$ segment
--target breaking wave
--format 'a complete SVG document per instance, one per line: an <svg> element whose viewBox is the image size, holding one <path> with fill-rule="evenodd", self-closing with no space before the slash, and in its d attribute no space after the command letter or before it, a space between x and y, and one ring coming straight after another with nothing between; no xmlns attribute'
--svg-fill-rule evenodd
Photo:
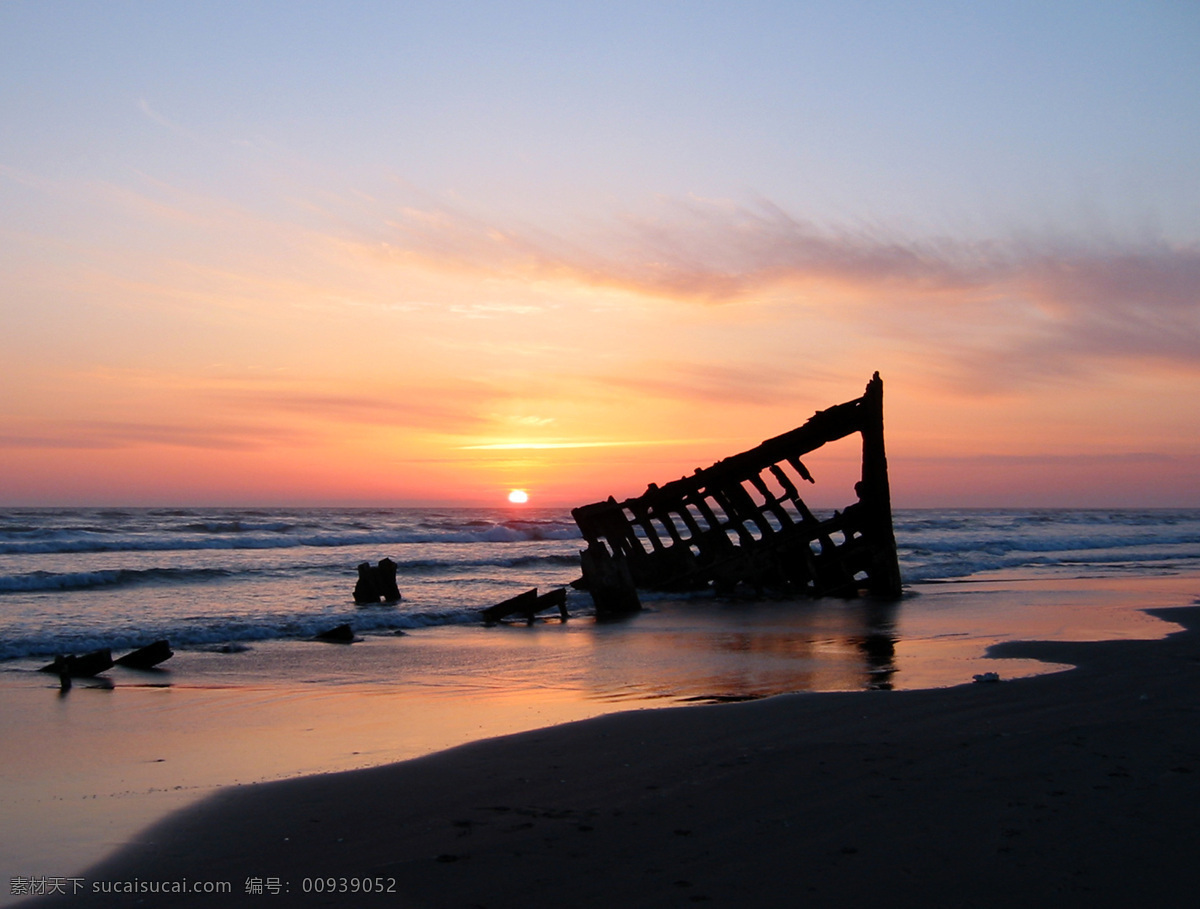
<svg viewBox="0 0 1200 909"><path fill-rule="evenodd" d="M0 512L0 660L109 647L118 651L165 637L177 648L241 646L273 638L306 637L346 621L360 634L382 634L424 626L478 622L480 609L534 586L544 590L568 584L579 575L580 533L568 515L551 510L385 509L18 509ZM997 572L1081 577L1120 573L1200 572L1200 510L897 510L894 516L902 574L907 584L968 577ZM355 607L351 597L358 562L394 559L404 600L396 605ZM569 592L572 614L591 611L588 594Z"/></svg>

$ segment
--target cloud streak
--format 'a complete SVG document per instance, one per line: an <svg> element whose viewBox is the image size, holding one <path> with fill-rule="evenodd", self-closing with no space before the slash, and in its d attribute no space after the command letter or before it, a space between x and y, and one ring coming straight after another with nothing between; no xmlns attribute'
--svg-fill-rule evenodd
<svg viewBox="0 0 1200 909"><path fill-rule="evenodd" d="M690 444L706 441L705 439L664 439L662 440L631 440L585 441L574 440L564 441L511 442L462 445L458 450L485 451L554 450L633 447L638 448Z"/></svg>
<svg viewBox="0 0 1200 909"><path fill-rule="evenodd" d="M468 389L406 389L405 398L392 399L367 396L328 394L307 392L248 390L244 392L223 392L220 397L243 408L259 412L284 412L301 415L324 422L393 427L462 431L487 422L478 412L479 393Z"/></svg>
<svg viewBox="0 0 1200 909"><path fill-rule="evenodd" d="M790 371L763 365L742 365L681 362L648 368L636 375L612 374L597 376L595 380L598 387L615 387L640 397L651 396L697 404L733 405L739 407L760 407L791 406L814 379L815 371L809 367Z"/></svg>
<svg viewBox="0 0 1200 909"><path fill-rule="evenodd" d="M219 451L245 451L269 449L283 445L305 444L311 441L311 435L292 429L227 424L214 426L168 424L163 422L80 421L56 422L52 428L43 428L0 436L0 448L60 449L67 450L111 450L153 445Z"/></svg>
<svg viewBox="0 0 1200 909"><path fill-rule="evenodd" d="M406 209L391 222L387 253L406 262L523 281L544 281L618 290L643 297L713 305L790 301L804 308L837 306L859 332L918 341L931 336L946 342L943 352L965 372L1000 370L1013 381L1087 369L1100 361L1149 359L1200 369L1200 244L1173 244L1157 237L1133 242L1084 238L1012 238L983 241L902 238L879 230L822 229L766 202L750 206L692 201L664 202L654 216L628 217L581 243L536 230L502 228L447 207L434 210Z"/></svg>

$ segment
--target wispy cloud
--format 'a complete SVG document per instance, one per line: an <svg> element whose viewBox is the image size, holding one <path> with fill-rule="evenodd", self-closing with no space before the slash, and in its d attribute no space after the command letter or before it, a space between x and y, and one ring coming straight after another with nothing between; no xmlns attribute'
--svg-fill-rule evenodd
<svg viewBox="0 0 1200 909"><path fill-rule="evenodd" d="M652 396L681 401L758 407L791 406L814 381L814 371L808 367L789 370L762 364L747 365L677 362L648 367L636 375L614 374L597 377L598 384L607 387L615 387L642 397Z"/></svg>
<svg viewBox="0 0 1200 909"><path fill-rule="evenodd" d="M197 141L198 137L194 133L170 119L152 107L148 100L140 97L137 102L138 109L149 119L156 124L188 140Z"/></svg>
<svg viewBox="0 0 1200 909"><path fill-rule="evenodd" d="M483 389L465 388L411 388L401 397L391 398L366 396L252 389L220 392L221 398L239 407L264 412L286 412L328 422L411 428L428 428L443 431L464 431L486 422L487 418L480 415L479 401L486 395Z"/></svg>
<svg viewBox="0 0 1200 909"><path fill-rule="evenodd" d="M904 238L879 229L824 228L795 217L767 202L743 205L668 200L651 216L628 216L581 243L535 230L499 227L447 207L430 210L407 209L390 222L389 254L408 261L511 278L618 289L649 298L728 305L768 299L830 309L858 335L903 339L935 349L939 358L968 374L1004 370L1008 381L1086 369L1106 360L1149 358L1200 369L1200 245L1179 245L1156 237L1127 241L1086 237L1002 238L986 241Z"/></svg>
<svg viewBox="0 0 1200 909"><path fill-rule="evenodd" d="M209 450L238 451L265 449L282 445L304 443L312 439L309 435L296 429L233 424L213 425L186 425L146 422L98 421L59 421L51 427L30 427L25 430L0 436L0 448L21 448L87 450L104 450L157 445Z"/></svg>
<svg viewBox="0 0 1200 909"><path fill-rule="evenodd" d="M895 285L939 291L972 289L994 280L993 273L1010 266L995 244L966 245L947 241L911 241L889 238L877 232L821 229L765 202L752 207L667 199L652 216L626 216L586 238L571 238L530 227L508 227L485 221L453 207L404 208L386 223L389 233L380 238L379 250L401 259L495 274L614 286L646 294L719 303L737 301L775 285L802 280L836 280L859 286Z"/></svg>
<svg viewBox="0 0 1200 909"><path fill-rule="evenodd" d="M0 164L0 177L30 188L45 192L57 191L60 187L56 182L40 176L29 171Z"/></svg>
<svg viewBox="0 0 1200 909"><path fill-rule="evenodd" d="M688 444L709 441L705 439L668 439L666 440L617 440L599 441L561 440L539 441L504 442L476 444L458 446L459 450L496 451L585 449L600 448L632 447L637 448Z"/></svg>

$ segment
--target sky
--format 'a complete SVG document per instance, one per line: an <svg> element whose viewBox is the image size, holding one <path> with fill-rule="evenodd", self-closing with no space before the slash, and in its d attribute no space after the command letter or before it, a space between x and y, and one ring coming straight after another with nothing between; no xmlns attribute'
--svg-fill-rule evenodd
<svg viewBox="0 0 1200 909"><path fill-rule="evenodd" d="M709 2L236 2L0 0L0 505L500 504L511 488L527 489L531 505L564 505L631 496L799 425L817 410L859 396L874 371L882 373L893 500L898 507L1200 507L1200 5L1189 1ZM813 455L814 503L846 504L859 454L850 440Z"/></svg>

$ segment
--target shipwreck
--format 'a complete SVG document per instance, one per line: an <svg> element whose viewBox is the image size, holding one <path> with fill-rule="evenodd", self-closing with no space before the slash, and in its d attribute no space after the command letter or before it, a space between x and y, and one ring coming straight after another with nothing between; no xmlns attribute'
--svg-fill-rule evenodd
<svg viewBox="0 0 1200 909"><path fill-rule="evenodd" d="M651 484L643 495L623 501L609 500L575 508L572 514L588 546L581 554L582 577L575 584L590 591L599 618L636 612L641 608L638 589L676 591L710 588L721 594L741 589L814 597L867 595L897 599L901 594L901 580L892 521L889 484L883 432L883 384L876 372L862 397L819 411L799 427L663 486ZM815 481L801 458L823 446L857 433L862 437L861 479L854 485L855 501L825 519L817 518L801 497L797 484Z"/></svg>

